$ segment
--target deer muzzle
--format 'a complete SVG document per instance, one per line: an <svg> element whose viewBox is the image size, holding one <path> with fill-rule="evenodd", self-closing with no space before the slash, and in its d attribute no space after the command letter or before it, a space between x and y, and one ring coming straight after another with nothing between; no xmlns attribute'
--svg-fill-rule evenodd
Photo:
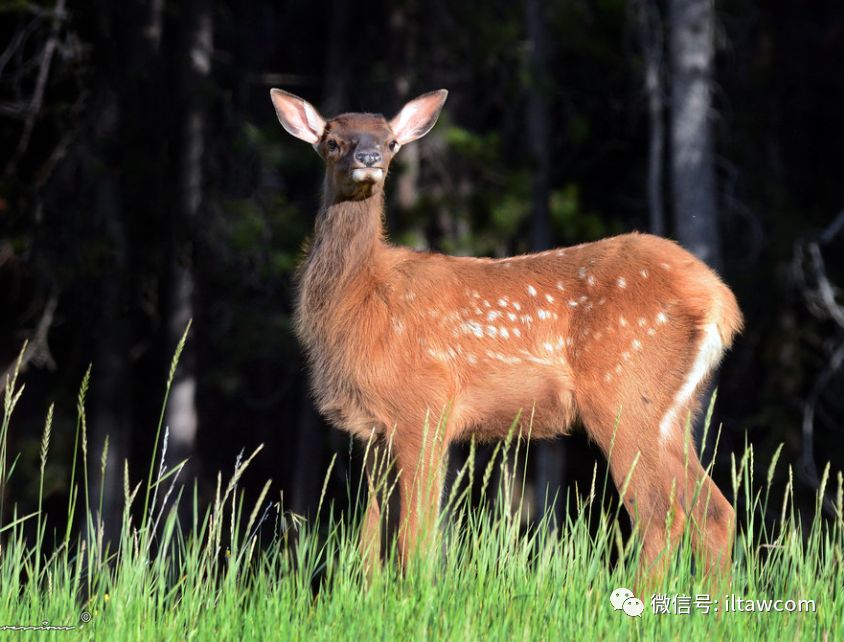
<svg viewBox="0 0 844 642"><path fill-rule="evenodd" d="M353 180L357 183L365 183L363 182L375 183L383 181L384 177L384 169L373 167L365 167L363 168L356 168L352 170L351 175Z"/></svg>

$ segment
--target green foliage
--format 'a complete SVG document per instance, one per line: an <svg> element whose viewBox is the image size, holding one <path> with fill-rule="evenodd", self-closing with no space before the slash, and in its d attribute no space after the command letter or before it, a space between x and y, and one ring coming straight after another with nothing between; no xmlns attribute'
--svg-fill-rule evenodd
<svg viewBox="0 0 844 642"><path fill-rule="evenodd" d="M622 233L623 227L618 220L608 219L593 211L583 211L580 199L580 191L576 184L567 184L561 189L553 191L551 195L550 212L552 226L556 235L568 244L587 241L597 240L606 236Z"/></svg>

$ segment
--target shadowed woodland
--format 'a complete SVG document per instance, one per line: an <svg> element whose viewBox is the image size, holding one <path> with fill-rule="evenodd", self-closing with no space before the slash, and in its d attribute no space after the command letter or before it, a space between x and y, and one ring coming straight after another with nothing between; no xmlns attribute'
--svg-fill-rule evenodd
<svg viewBox="0 0 844 642"><path fill-rule="evenodd" d="M460 255L504 256L588 241L635 229L675 238L716 269L737 295L747 324L720 371L713 426L722 426L713 477L727 492L731 454L751 442L764 463L782 443L784 459L795 466L797 497L811 510L823 466L844 467L844 302L844 125L844 7L840 2L663 0L424 2L137 0L92 2L1 0L0 22L0 375L4 379L24 344L22 379L27 384L8 437L8 453L21 453L7 482L0 473L0 512L34 505L42 428L49 404L56 405L44 493L48 515L63 515L69 489L79 384L91 364L87 433L92 497L103 496L104 523L120 526L124 461L138 479L148 469L171 356L190 319L192 325L166 410L169 465L188 459L179 479L207 502L213 495L218 470L230 471L239 452L265 444L242 481L255 495L268 478L285 510L313 517L332 456L326 496L344 506L360 465L360 447L324 423L312 407L302 355L290 325L295 275L318 207L323 169L318 155L283 133L269 100L269 87L282 87L311 101L326 117L345 111L376 111L391 117L410 97L442 86L451 92L439 123L427 137L401 150L387 184L387 227L393 242ZM533 519L576 483L587 488L601 453L579 432L570 439L531 445L526 519ZM466 456L466 448L452 452L453 466Z"/></svg>

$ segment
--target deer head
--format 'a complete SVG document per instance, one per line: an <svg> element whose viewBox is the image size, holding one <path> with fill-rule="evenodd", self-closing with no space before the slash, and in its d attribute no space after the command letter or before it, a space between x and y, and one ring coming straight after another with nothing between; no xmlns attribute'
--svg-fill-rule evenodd
<svg viewBox="0 0 844 642"><path fill-rule="evenodd" d="M288 133L311 144L326 164L326 194L334 202L365 199L381 191L391 161L402 146L427 134L435 124L447 96L447 90L433 91L422 95L407 103L393 119L387 121L382 114L359 113L347 113L325 120L311 104L299 97L279 89L271 89L271 96L279 121Z"/></svg>

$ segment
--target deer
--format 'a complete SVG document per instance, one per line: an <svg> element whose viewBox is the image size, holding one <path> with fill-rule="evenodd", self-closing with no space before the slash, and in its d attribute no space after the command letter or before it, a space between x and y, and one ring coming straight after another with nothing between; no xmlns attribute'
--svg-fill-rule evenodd
<svg viewBox="0 0 844 642"><path fill-rule="evenodd" d="M687 443L688 422L698 414L706 385L744 323L736 298L710 267L670 239L634 232L565 248L503 258L453 256L390 244L385 236L384 185L392 161L402 147L426 135L436 123L447 96L445 89L425 93L406 103L390 121L378 113L345 113L326 120L307 100L275 87L270 96L280 123L289 134L312 145L325 164L322 204L316 216L312 240L298 271L294 329L305 351L315 405L328 422L361 440L387 441L397 473L400 505L399 562L405 568L441 507L442 467L450 443L474 438L479 441L506 439L516 417L530 418L530 439L549 439L569 434L577 419L608 460L610 475L642 542L639 578L660 578L669 552L689 524L694 552L707 574L730 574L736 513ZM381 509L370 484L370 501L364 517L364 535L376 538ZM442 430L425 430L430 417L440 417Z"/></svg>

